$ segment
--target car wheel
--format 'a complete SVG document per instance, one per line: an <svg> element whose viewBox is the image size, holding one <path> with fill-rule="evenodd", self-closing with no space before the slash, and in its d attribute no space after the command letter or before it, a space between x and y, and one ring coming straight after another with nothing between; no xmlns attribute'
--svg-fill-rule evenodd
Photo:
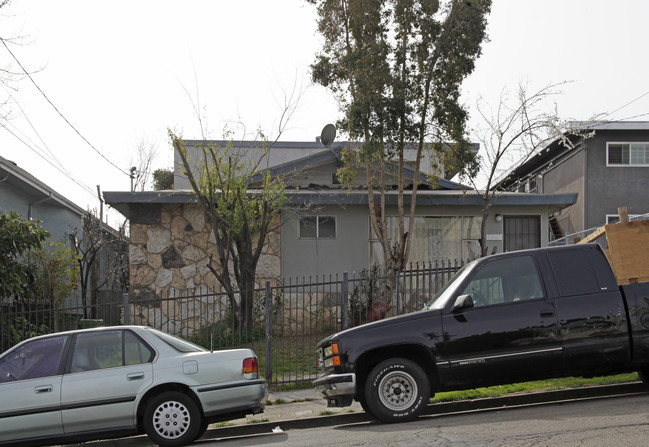
<svg viewBox="0 0 649 447"><path fill-rule="evenodd" d="M649 368L643 368L638 371L638 375L640 379L645 385L649 385Z"/></svg>
<svg viewBox="0 0 649 447"><path fill-rule="evenodd" d="M371 417L376 419L368 405L365 396L360 396L358 400L362 408L367 415Z"/></svg>
<svg viewBox="0 0 649 447"><path fill-rule="evenodd" d="M151 399L146 406L144 414L144 428L149 438L155 443L164 447L180 446L191 443L197 438L202 426L201 413L196 403L188 396L179 392L165 392Z"/></svg>
<svg viewBox="0 0 649 447"><path fill-rule="evenodd" d="M379 363L370 373L365 384L365 398L370 414L382 421L390 423L408 421L417 418L428 405L430 394L430 386L428 378L420 366L414 362L401 358L392 358Z"/></svg>

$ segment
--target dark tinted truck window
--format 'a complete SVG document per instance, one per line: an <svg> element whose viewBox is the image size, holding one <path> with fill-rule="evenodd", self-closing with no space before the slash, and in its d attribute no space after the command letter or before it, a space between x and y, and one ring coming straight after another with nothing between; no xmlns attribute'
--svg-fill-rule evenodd
<svg viewBox="0 0 649 447"><path fill-rule="evenodd" d="M559 290L561 296L565 296L595 293L599 292L600 288L597 279L596 274L589 260L588 252L584 250L572 249L549 251L547 254L555 276Z"/></svg>

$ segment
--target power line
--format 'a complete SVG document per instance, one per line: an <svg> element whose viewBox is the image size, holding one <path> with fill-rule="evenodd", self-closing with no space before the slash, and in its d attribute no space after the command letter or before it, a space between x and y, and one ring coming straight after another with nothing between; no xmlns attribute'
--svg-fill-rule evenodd
<svg viewBox="0 0 649 447"><path fill-rule="evenodd" d="M5 48L20 67L21 69L47 101L61 117L83 140L99 155L107 162L114 167L127 176L131 174L118 166L111 161L105 156L80 133L70 122L58 109L47 96L43 91L35 82L30 74L23 66L7 45L4 39L0 38Z"/></svg>
<svg viewBox="0 0 649 447"><path fill-rule="evenodd" d="M613 111L606 114L605 117L607 117L617 112L626 107L639 100L648 95L649 95L649 91L647 91L647 92L628 102L622 106ZM643 116L647 114L643 114L641 115L637 115L636 117ZM632 119L630 118L625 118L628 119ZM634 118L636 118L635 117L631 117Z"/></svg>
<svg viewBox="0 0 649 447"><path fill-rule="evenodd" d="M97 198L94 191L89 187L85 185L71 176L61 168L55 165L42 154L24 140L14 132L7 127L8 126L3 126L3 128L37 155L49 164L83 189L90 194L93 198Z"/></svg>

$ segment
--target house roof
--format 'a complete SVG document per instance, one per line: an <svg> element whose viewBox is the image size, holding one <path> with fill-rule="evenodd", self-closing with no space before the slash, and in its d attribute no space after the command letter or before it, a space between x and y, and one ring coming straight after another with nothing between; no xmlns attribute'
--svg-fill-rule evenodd
<svg viewBox="0 0 649 447"><path fill-rule="evenodd" d="M107 191L103 193L106 202L125 216L130 218L131 205L160 204L180 204L197 203L196 195L192 191L186 190L169 190L167 191L123 192L113 192ZM289 204L297 206L306 204L323 205L363 205L368 203L368 195L366 190L347 190L334 189L321 191L305 190L286 190ZM492 200L492 205L509 206L548 206L561 209L576 203L577 193L559 194L531 194L507 192L495 196ZM467 206L478 206L483 204L478 191L436 190L425 190L417 192L417 204L422 205ZM397 205L397 191L387 191L387 205ZM409 203L409 191L406 191L406 203Z"/></svg>
<svg viewBox="0 0 649 447"><path fill-rule="evenodd" d="M574 143L574 147L567 147L560 138L555 139L539 149L530 157L515 165L506 173L502 177L498 182L497 188L507 188L514 184L520 179L547 165L557 157L565 153L578 150L582 148L583 139L578 136L567 137ZM584 131L609 131L632 130L649 130L649 121L594 121L592 122L583 122L577 123L577 128Z"/></svg>
<svg viewBox="0 0 649 447"><path fill-rule="evenodd" d="M59 193L49 186L18 166L15 162L9 160L0 156L0 180L5 183L14 187L21 191L25 198L25 202L31 207L37 203L50 200L55 202L60 206L66 208L80 216L84 215L85 211L80 207Z"/></svg>
<svg viewBox="0 0 649 447"><path fill-rule="evenodd" d="M339 146L338 147L320 151L295 160L273 166L269 170L271 176L275 176L293 172L308 168L312 168L333 162L338 162L342 160L342 155L343 147ZM437 188L442 189L449 189L453 190L468 189L467 187L455 182L440 178L437 182ZM419 172L419 183L432 185L427 173ZM410 180L414 179L415 173L414 169L404 167L404 177ZM252 183L261 180L261 173L252 177Z"/></svg>

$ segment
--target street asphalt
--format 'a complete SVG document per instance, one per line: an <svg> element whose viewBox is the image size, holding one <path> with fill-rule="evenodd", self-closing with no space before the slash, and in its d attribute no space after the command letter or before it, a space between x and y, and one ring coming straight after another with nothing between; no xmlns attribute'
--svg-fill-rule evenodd
<svg viewBox="0 0 649 447"><path fill-rule="evenodd" d="M202 439L215 439L298 429L312 428L371 421L361 408L359 402L354 402L352 406L341 408L327 408L327 404L320 392L314 389L269 392L268 400L270 404L266 406L264 413L232 421L228 423L211 425ZM500 397L430 404L424 414L444 414L536 404L591 398L597 398L648 392L649 388L640 382L529 393L512 394ZM133 437L89 442L77 445L97 447L148 447L153 445L145 435Z"/></svg>

